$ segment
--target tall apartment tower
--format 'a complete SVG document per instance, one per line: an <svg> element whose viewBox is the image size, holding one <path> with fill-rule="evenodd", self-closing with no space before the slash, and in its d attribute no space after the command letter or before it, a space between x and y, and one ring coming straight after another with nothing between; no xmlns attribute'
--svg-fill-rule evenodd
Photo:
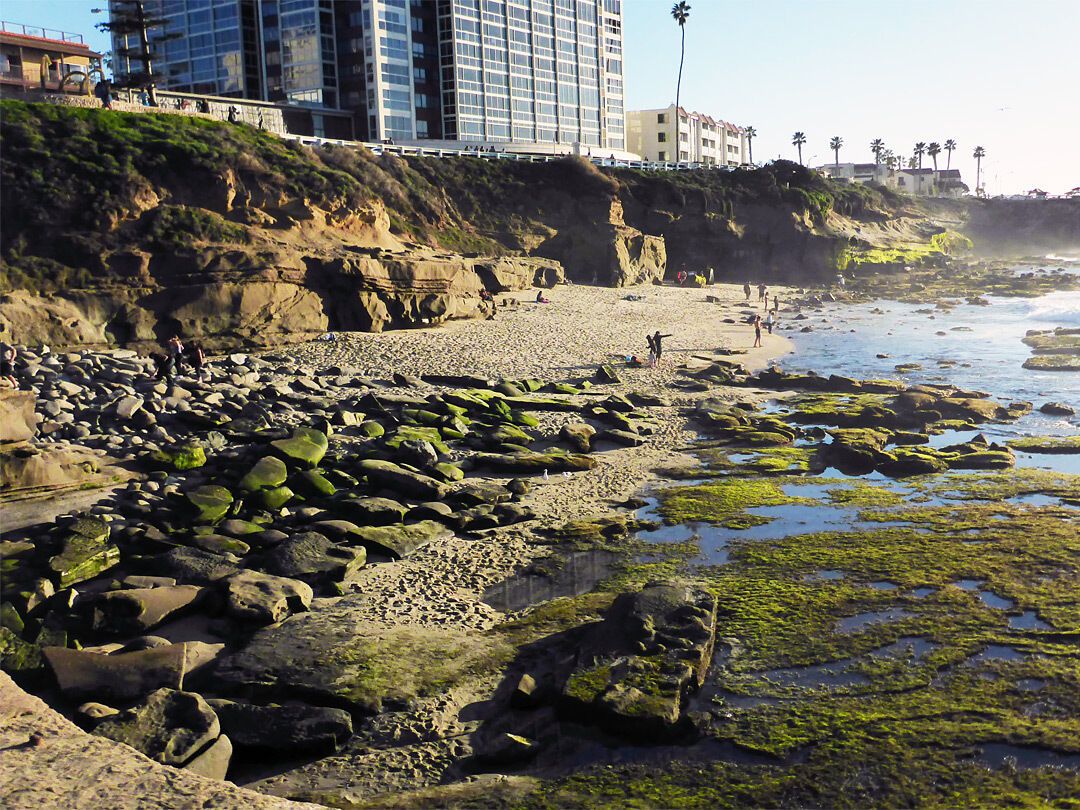
<svg viewBox="0 0 1080 810"><path fill-rule="evenodd" d="M616 151L625 149L625 138L621 0L144 0L148 16L165 20L154 69L162 87L173 90L349 110L353 113L357 137L372 140L445 140L580 145ZM122 75L129 67L119 63L113 69Z"/></svg>

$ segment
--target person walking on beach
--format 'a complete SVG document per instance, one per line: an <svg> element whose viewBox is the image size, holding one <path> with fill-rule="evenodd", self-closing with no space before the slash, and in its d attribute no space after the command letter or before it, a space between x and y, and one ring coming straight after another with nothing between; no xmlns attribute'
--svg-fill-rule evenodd
<svg viewBox="0 0 1080 810"><path fill-rule="evenodd" d="M767 311L768 310L769 302L769 298L770 294L766 291L764 298L764 305L763 309Z"/></svg>
<svg viewBox="0 0 1080 810"><path fill-rule="evenodd" d="M743 289L747 303L751 298L752 290L749 280L743 284Z"/></svg>
<svg viewBox="0 0 1080 810"><path fill-rule="evenodd" d="M197 379L202 379L205 371L205 352L200 342L194 342L188 346L188 358Z"/></svg>
<svg viewBox="0 0 1080 810"><path fill-rule="evenodd" d="M173 366L176 371L181 371L183 363L184 346L178 335L174 335L166 342L165 347Z"/></svg>
<svg viewBox="0 0 1080 810"><path fill-rule="evenodd" d="M774 295L773 298L772 312L778 312L779 306L779 300L778 296Z"/></svg>
<svg viewBox="0 0 1080 810"><path fill-rule="evenodd" d="M761 325L762 323L760 315L755 315L754 318L753 323L755 330L755 339L753 347L757 348L762 346L761 339Z"/></svg>
<svg viewBox="0 0 1080 810"><path fill-rule="evenodd" d="M773 328L775 321L773 314L769 312L764 322L769 334L773 334Z"/></svg>
<svg viewBox="0 0 1080 810"><path fill-rule="evenodd" d="M656 354L656 349L653 337L651 334L647 334L646 339L649 349L648 366L653 368L656 364L657 355Z"/></svg>
<svg viewBox="0 0 1080 810"><path fill-rule="evenodd" d="M672 337L672 334L661 334L658 329L652 336L652 345L656 359L656 364L659 365L661 361L663 348L662 346L662 342L664 338Z"/></svg>
<svg viewBox="0 0 1080 810"><path fill-rule="evenodd" d="M767 287L764 283L758 284L758 301L764 301L766 295Z"/></svg>

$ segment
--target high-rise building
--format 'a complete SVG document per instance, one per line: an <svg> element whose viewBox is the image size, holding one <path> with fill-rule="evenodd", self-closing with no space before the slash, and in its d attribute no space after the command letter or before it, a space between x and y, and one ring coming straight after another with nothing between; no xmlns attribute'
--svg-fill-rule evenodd
<svg viewBox="0 0 1080 810"><path fill-rule="evenodd" d="M147 17L166 21L149 36L158 40L154 72L165 89L350 110L359 138L407 140L438 139L483 142L556 143L620 151L625 149L621 0L144 0ZM138 64L113 66L118 74L141 68ZM114 49L134 44L117 39Z"/></svg>

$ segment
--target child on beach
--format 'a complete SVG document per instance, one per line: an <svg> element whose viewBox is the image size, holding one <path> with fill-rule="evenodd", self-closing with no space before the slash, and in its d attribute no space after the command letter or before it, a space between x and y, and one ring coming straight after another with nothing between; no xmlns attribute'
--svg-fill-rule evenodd
<svg viewBox="0 0 1080 810"><path fill-rule="evenodd" d="M755 348L762 346L761 339L761 327L762 323L760 315L755 315L754 318L753 323L755 330L755 340L753 346Z"/></svg>

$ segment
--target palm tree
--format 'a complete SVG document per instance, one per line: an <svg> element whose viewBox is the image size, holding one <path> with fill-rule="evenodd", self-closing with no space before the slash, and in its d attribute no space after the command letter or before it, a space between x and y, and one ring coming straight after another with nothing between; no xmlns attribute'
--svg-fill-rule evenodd
<svg viewBox="0 0 1080 810"><path fill-rule="evenodd" d="M952 139L947 139L944 145L944 150L948 153L947 158L947 169L951 168L951 154L957 147L956 141Z"/></svg>
<svg viewBox="0 0 1080 810"><path fill-rule="evenodd" d="M744 128L744 133L747 140L749 153L749 161L752 166L753 164L752 149L752 139L757 136L756 129L752 126L748 126Z"/></svg>
<svg viewBox="0 0 1080 810"><path fill-rule="evenodd" d="M870 147L875 157L875 165L882 163L882 154L885 150L885 144L883 140L879 138L876 138L870 143Z"/></svg>
<svg viewBox="0 0 1080 810"><path fill-rule="evenodd" d="M805 134L802 132L795 132L793 136L792 144L796 146L798 150L798 155L799 163L802 164L801 148L807 141Z"/></svg>
<svg viewBox="0 0 1080 810"><path fill-rule="evenodd" d="M941 145L936 142L931 142L927 147L927 154L932 158L934 166L934 171L938 172L937 161L937 157L942 150Z"/></svg>
<svg viewBox="0 0 1080 810"><path fill-rule="evenodd" d="M981 185L980 181L981 171L981 159L985 156L986 152L982 146L977 146L972 153L977 162L976 194L980 194Z"/></svg>
<svg viewBox="0 0 1080 810"><path fill-rule="evenodd" d="M898 160L893 150L887 148L883 153L883 161L890 170L896 170Z"/></svg>
<svg viewBox="0 0 1080 810"><path fill-rule="evenodd" d="M834 153L834 162L837 167L839 164L839 151L843 144L843 139L839 136L835 136L830 139L830 148Z"/></svg>
<svg viewBox="0 0 1080 810"><path fill-rule="evenodd" d="M680 27L681 35L681 50L676 99L675 103L676 109L676 131L678 134L679 109L680 105L681 79L683 68L685 52L685 25L690 13L691 7L685 0L681 0L674 4L671 10L671 14Z"/></svg>
<svg viewBox="0 0 1080 810"><path fill-rule="evenodd" d="M914 155L917 159L917 168L921 170L922 166L922 158L926 150L926 142L916 142L914 150Z"/></svg>

